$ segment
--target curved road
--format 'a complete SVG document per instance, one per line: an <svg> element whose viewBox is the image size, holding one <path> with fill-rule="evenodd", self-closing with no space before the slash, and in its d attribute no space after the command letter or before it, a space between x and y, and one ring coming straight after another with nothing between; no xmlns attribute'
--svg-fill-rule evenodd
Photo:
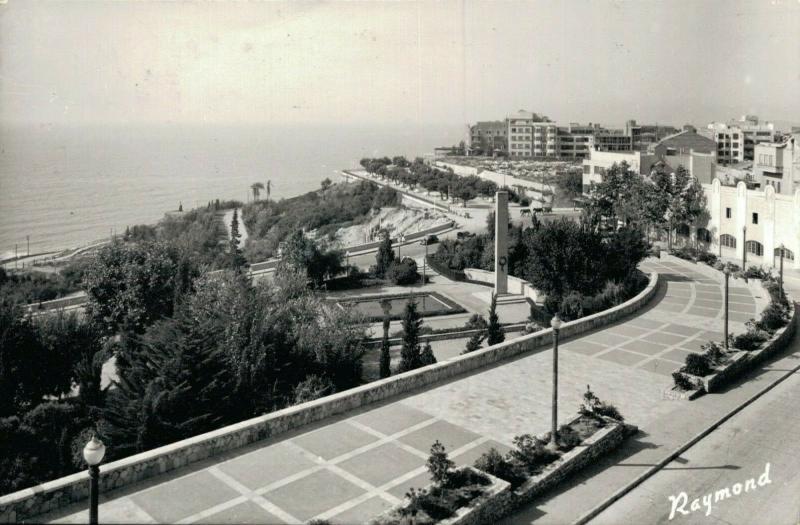
<svg viewBox="0 0 800 525"><path fill-rule="evenodd" d="M278 437L109 494L99 509L103 522L277 522L298 523L319 517L341 523L362 523L400 501L408 489L429 483L425 463L431 443L441 440L457 464L468 464L491 447L507 450L516 434L546 432L550 419L550 386L551 353L546 347L506 362L376 406L371 406ZM664 280L649 306L619 323L565 342L560 357L559 419L563 422L575 414L588 383L601 399L615 403L628 420L646 430L644 437L633 441L633 447L666 455L677 435L700 419L693 409L703 405L664 400L664 391L671 383L670 372L678 367L684 356L711 338L721 337L721 282L714 271L677 260L647 260L644 269L660 271ZM613 468L595 474L615 474L586 491L580 480L543 502L533 505L508 522L519 523L541 518L553 522L571 521L593 506L604 493L625 481ZM753 298L749 288L738 282L732 288L734 328L754 314L762 298ZM80 505L40 519L78 522L86 518Z"/></svg>

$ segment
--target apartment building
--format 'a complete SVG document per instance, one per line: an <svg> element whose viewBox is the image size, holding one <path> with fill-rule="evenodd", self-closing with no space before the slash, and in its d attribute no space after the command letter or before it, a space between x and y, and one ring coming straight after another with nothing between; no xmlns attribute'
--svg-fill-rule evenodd
<svg viewBox="0 0 800 525"><path fill-rule="evenodd" d="M469 144L471 153L491 156L495 154L504 154L507 150L508 138L508 127L505 121L480 121L469 127Z"/></svg>
<svg viewBox="0 0 800 525"><path fill-rule="evenodd" d="M780 142L757 143L754 148L753 177L762 189L772 185L776 193L783 195L793 195L796 190L800 189L800 132L786 137Z"/></svg>
<svg viewBox="0 0 800 525"><path fill-rule="evenodd" d="M510 157L563 158L586 158L593 147L595 134L603 129L597 124L582 125L577 123L561 126L551 121L546 117L528 111L520 111L507 117L506 121L508 129L508 153Z"/></svg>
<svg viewBox="0 0 800 525"><path fill-rule="evenodd" d="M716 142L717 146L717 157L719 163L725 165L755 160L755 145L764 142L772 142L775 138L775 131L774 124L770 122L760 122L756 115L744 115L739 120L726 123L713 122L709 124L704 134Z"/></svg>
<svg viewBox="0 0 800 525"><path fill-rule="evenodd" d="M648 152L636 151L620 152L593 150L589 157L583 160L583 172L582 183L584 193L588 193L591 185L601 182L604 172L615 164L627 163L630 169L642 175L649 175L654 167L674 171L681 165L702 183L709 184L716 178L716 144L710 139L698 134L693 126L685 126L684 130L663 138L656 144L651 145Z"/></svg>

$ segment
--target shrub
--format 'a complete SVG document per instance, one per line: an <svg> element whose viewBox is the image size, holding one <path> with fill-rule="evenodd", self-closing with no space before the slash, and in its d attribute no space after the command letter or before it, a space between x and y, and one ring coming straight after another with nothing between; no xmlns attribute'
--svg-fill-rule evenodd
<svg viewBox="0 0 800 525"><path fill-rule="evenodd" d="M710 266L715 266L718 259L716 255L710 252L704 251L699 251L697 254L697 260Z"/></svg>
<svg viewBox="0 0 800 525"><path fill-rule="evenodd" d="M675 256L682 259L692 261L696 261L696 250L693 248L688 246L684 246L679 248L671 250L671 255Z"/></svg>
<svg viewBox="0 0 800 525"><path fill-rule="evenodd" d="M709 358L704 355L696 353L691 353L686 356L685 361L684 372L701 377L708 375L711 371Z"/></svg>
<svg viewBox="0 0 800 525"><path fill-rule="evenodd" d="M522 484L527 478L524 471L514 462L501 455L495 448L492 448L480 456L474 463L474 467L511 483L514 488Z"/></svg>
<svg viewBox="0 0 800 525"><path fill-rule="evenodd" d="M757 329L750 325L750 328L744 333L736 335L733 339L733 347L740 350L749 351L758 349L762 343L766 341L768 337L763 331Z"/></svg>
<svg viewBox="0 0 800 525"><path fill-rule="evenodd" d="M780 304L772 300L769 305L762 312L761 317L756 326L760 329L765 331L772 332L786 325L789 319L789 313L787 308Z"/></svg>
<svg viewBox="0 0 800 525"><path fill-rule="evenodd" d="M579 434L571 427L567 425L561 425L558 430L558 449L565 453L580 444L582 440ZM545 436L548 442L551 438L549 431Z"/></svg>
<svg viewBox="0 0 800 525"><path fill-rule="evenodd" d="M318 399L335 392L334 386L329 378L325 377L320 377L316 375L311 375L295 386L293 393L294 403L298 404Z"/></svg>
<svg viewBox="0 0 800 525"><path fill-rule="evenodd" d="M516 448L509 452L509 457L520 464L526 471L530 475L537 473L541 467L557 459L559 455L545 447L545 443L537 438L528 434L514 436L513 443Z"/></svg>
<svg viewBox="0 0 800 525"><path fill-rule="evenodd" d="M431 475L431 480L436 484L440 486L447 486L450 478L451 472L455 465L449 458L444 446L438 441L437 439L431 447L429 456L427 462L427 467Z"/></svg>
<svg viewBox="0 0 800 525"><path fill-rule="evenodd" d="M413 284L419 280L420 276L418 272L416 262L410 258L404 258L401 262L393 261L389 266L386 276L392 283L399 285Z"/></svg>
<svg viewBox="0 0 800 525"><path fill-rule="evenodd" d="M559 310L559 316L565 321L569 321L584 317L583 307L584 297L578 292L570 292L562 301Z"/></svg>
<svg viewBox="0 0 800 525"><path fill-rule="evenodd" d="M743 274L744 278L763 279L770 274L764 271L761 267L755 266L750 266Z"/></svg>
<svg viewBox="0 0 800 525"><path fill-rule="evenodd" d="M465 328L470 329L486 329L488 325L485 319L482 315L475 313L469 319L465 325Z"/></svg>
<svg viewBox="0 0 800 525"><path fill-rule="evenodd" d="M725 359L725 353L723 349L720 345L713 341L708 342L700 347L703 351L703 355L708 359L711 364L717 365L721 364Z"/></svg>
<svg viewBox="0 0 800 525"><path fill-rule="evenodd" d="M690 379L680 371L672 372L672 375L675 386L684 391L693 390L694 386Z"/></svg>
<svg viewBox="0 0 800 525"><path fill-rule="evenodd" d="M624 418L615 406L612 404L601 401L590 388L590 385L587 385L587 389L583 396L584 400L579 410L579 413L585 416L594 417L604 416L609 417L618 421L624 421Z"/></svg>

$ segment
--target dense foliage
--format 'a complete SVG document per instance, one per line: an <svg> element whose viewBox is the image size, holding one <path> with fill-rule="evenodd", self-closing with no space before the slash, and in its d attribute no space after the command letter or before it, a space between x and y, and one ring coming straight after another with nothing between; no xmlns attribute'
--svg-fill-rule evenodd
<svg viewBox="0 0 800 525"><path fill-rule="evenodd" d="M369 172L380 176L393 182L403 184L413 189L419 186L430 192L437 192L442 199L451 197L462 201L466 207L468 201L479 196L493 197L499 187L493 182L474 175L466 176L457 175L450 169L444 170L432 167L419 158L410 163L402 157L391 159L385 157L376 159L365 158L360 161L361 165ZM517 201L519 196L512 190L508 189L510 200Z"/></svg>
<svg viewBox="0 0 800 525"><path fill-rule="evenodd" d="M42 481L70 473L83 466L79 451L84 444L85 430L90 427L102 400L100 374L103 358L101 333L91 322L77 315L60 313L33 319L24 315L20 307L7 301L0 301L0 494L11 492ZM80 443L76 453L76 441Z"/></svg>
<svg viewBox="0 0 800 525"><path fill-rule="evenodd" d="M279 246L289 235L298 230L308 231L316 229L323 235L335 232L339 229L368 220L371 210L400 204L400 196L396 191L366 181L354 184L337 184L320 191L314 191L295 197L278 201L262 200L245 205L241 216L249 235L245 250L246 258L252 262L261 261L277 255Z"/></svg>
<svg viewBox="0 0 800 525"><path fill-rule="evenodd" d="M76 258L61 268L59 272L53 273L47 273L35 270L16 273L7 271L0 266L0 298L12 302L26 304L47 301L62 297L80 290L80 285L88 260L84 258Z"/></svg>
<svg viewBox="0 0 800 525"><path fill-rule="evenodd" d="M649 177L643 177L630 169L626 162L614 165L605 172L601 183L592 186L584 211L586 223L597 229L616 229L617 225L634 226L643 231L654 229L667 229L671 241L673 232L679 225L698 226L707 223L706 199L700 183L683 166L679 166L673 173L668 171L665 165L657 164Z"/></svg>

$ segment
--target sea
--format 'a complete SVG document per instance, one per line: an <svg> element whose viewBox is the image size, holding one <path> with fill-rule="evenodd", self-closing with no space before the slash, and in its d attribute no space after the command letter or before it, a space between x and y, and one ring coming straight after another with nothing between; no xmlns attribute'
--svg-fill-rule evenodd
<svg viewBox="0 0 800 525"><path fill-rule="evenodd" d="M457 144L465 135L465 126L451 125L338 126L333 124L307 126L239 125L161 125L67 126L35 125L0 126L0 259L28 253L34 254L83 246L123 233L127 225L155 223L169 211L204 206L213 199L253 200L251 184L270 181L272 200L294 196L319 188L322 179L340 180L337 170L358 167L361 157L405 155L410 159L433 151L433 147Z"/></svg>

